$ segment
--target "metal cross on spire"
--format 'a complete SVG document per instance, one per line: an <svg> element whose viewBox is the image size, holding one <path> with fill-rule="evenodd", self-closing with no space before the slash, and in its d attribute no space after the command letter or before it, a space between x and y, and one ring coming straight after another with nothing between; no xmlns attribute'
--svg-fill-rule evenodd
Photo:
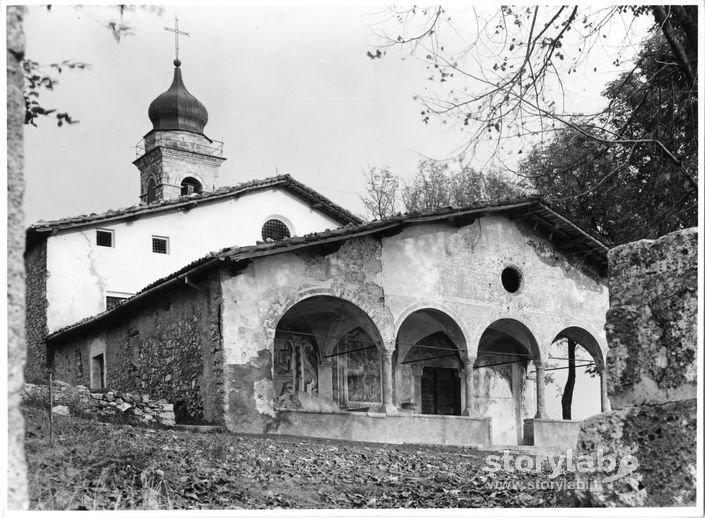
<svg viewBox="0 0 705 518"><path fill-rule="evenodd" d="M173 28L165 27L165 30L175 33L175 59L174 63L177 67L180 65L179 54L179 34L189 36L189 33L179 30L178 17L179 16L175 16L175 27Z"/></svg>

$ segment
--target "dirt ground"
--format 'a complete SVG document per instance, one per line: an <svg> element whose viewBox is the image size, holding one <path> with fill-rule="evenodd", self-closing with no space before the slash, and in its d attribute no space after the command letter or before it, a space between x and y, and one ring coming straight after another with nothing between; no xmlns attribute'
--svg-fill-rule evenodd
<svg viewBox="0 0 705 518"><path fill-rule="evenodd" d="M359 443L294 437L243 435L152 429L123 425L108 424L71 417L55 417L54 446L49 445L47 413L39 409L25 408L26 428L26 448L28 460L31 509L270 509L301 508L466 508L489 507L556 507L562 494L554 489L532 489L549 480L548 472L523 473L485 470L490 452L467 448Z"/></svg>

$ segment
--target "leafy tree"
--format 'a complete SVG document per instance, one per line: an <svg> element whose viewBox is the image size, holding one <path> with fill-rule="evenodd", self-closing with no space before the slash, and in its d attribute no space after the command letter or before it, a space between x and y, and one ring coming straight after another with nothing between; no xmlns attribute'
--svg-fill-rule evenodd
<svg viewBox="0 0 705 518"><path fill-rule="evenodd" d="M418 212L430 211L440 207L454 205L452 200L454 193L449 176L447 163L428 160L419 162L417 173L410 182L406 183L402 190L402 200L407 211Z"/></svg>
<svg viewBox="0 0 705 518"><path fill-rule="evenodd" d="M387 168L372 168L365 173L366 183L366 192L361 198L371 218L386 218L396 213L397 201L400 195L404 211L411 212L425 212L448 206L460 207L483 201L492 201L519 196L523 194L522 188L512 182L496 171L480 172L460 163L458 170L453 170L447 161L423 160L418 163L418 171L410 181L403 182Z"/></svg>
<svg viewBox="0 0 705 518"><path fill-rule="evenodd" d="M675 62L695 93L697 83L697 5L685 6L619 6L600 8L578 6L524 7L503 6L479 11L475 9L452 13L442 6L431 7L389 8L379 24L381 41L378 49L367 54L372 59L382 59L390 48L397 47L426 62L430 80L437 87L427 89L432 93L417 97L423 106L422 120L438 117L443 121L458 120L469 133L468 146L486 139L511 139L547 133L570 123L571 113L559 102L563 89L562 77L589 67L597 71L589 62L592 52L613 28L623 34L634 18L650 16L654 21L651 32L663 34ZM613 63L617 66L623 60L618 52Z"/></svg>
<svg viewBox="0 0 705 518"><path fill-rule="evenodd" d="M41 64L27 57L22 57L21 62L24 74L25 123L35 126L42 117L53 115L56 119L59 127L65 124L75 124L80 121L74 120L67 112L59 112L55 109L43 107L40 101L41 90L52 90L59 82L55 74L61 74L65 69L74 70L85 70L90 69L90 64L73 60L64 60L59 63ZM119 19L104 20L86 12L87 17L105 27L111 34L118 44L124 37L135 34L132 27L124 22L124 15L127 10L135 10L134 6L119 5L109 7L119 13ZM141 9L146 9L161 15L163 8L148 6L140 6ZM83 6L72 6L76 10L81 11ZM52 5L46 5L47 11L51 11Z"/></svg>
<svg viewBox="0 0 705 518"><path fill-rule="evenodd" d="M448 11L443 7L390 9L382 25L382 42L376 52L367 53L371 59L382 59L391 47L400 47L427 64L430 93L417 97L422 105L421 117L424 123L435 117L445 123L457 120L468 134L466 150L483 141L496 141L495 153L507 142L515 148L540 141L520 169L529 186L550 199L584 225L614 243L658 235L697 223L697 79L698 6L683 6L622 6L599 8L576 6L538 7L504 7L482 11L470 10L469 19ZM622 32L637 18L654 20L649 36L632 69L607 85L604 93L609 103L600 113L576 114L566 109L562 78L588 68L598 72L589 62L593 51L618 23ZM623 57L617 51L613 64L620 65Z"/></svg>
<svg viewBox="0 0 705 518"><path fill-rule="evenodd" d="M670 48L662 34L656 34L646 42L638 57L639 66L608 84L603 94L609 101L608 109L598 119L603 129L598 132L592 126L575 121L571 127L559 131L548 144L534 148L520 167L519 173L536 190L587 228L599 234L609 242L618 243L643 238L653 238L677 229L697 225L697 184L693 175L697 168L697 98L690 89L687 76L672 58Z"/></svg>
<svg viewBox="0 0 705 518"><path fill-rule="evenodd" d="M60 63L53 63L47 66L42 66L37 62L30 59L23 59L21 63L24 75L25 123L36 126L40 117L47 116L55 113L57 125L61 127L64 123L74 124L80 121L73 120L68 113L56 113L57 109L48 109L41 106L39 99L42 89L53 90L58 81L52 72L62 73L65 68L84 70L91 67L87 63L65 60Z"/></svg>
<svg viewBox="0 0 705 518"><path fill-rule="evenodd" d="M363 175L365 179L365 194L360 197L369 215L374 219L381 219L389 217L395 214L397 205L398 198L399 178L392 174L389 168L385 166L381 168L372 167L367 171L363 171Z"/></svg>
<svg viewBox="0 0 705 518"><path fill-rule="evenodd" d="M452 171L449 163L431 160L424 160L419 163L417 174L402 188L402 200L407 211L416 211L421 212L435 209L446 206L460 207L483 201L493 201L520 196L523 192L521 188L511 182L495 170L483 173L461 163L459 171Z"/></svg>

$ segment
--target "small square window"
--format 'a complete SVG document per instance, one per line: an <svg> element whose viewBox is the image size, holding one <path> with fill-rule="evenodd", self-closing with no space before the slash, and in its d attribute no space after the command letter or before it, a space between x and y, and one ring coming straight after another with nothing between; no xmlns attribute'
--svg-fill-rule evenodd
<svg viewBox="0 0 705 518"><path fill-rule="evenodd" d="M110 296L106 296L106 310L109 310L117 306L125 301L129 297Z"/></svg>
<svg viewBox="0 0 705 518"><path fill-rule="evenodd" d="M166 237L162 237L152 236L152 249L153 253L164 254L169 254L169 239Z"/></svg>
<svg viewBox="0 0 705 518"><path fill-rule="evenodd" d="M113 240L113 231L109 230L97 229L96 232L96 244L99 246L110 247L114 247Z"/></svg>
<svg viewBox="0 0 705 518"><path fill-rule="evenodd" d="M105 291L105 309L109 310L121 304L135 294L131 293L111 291Z"/></svg>

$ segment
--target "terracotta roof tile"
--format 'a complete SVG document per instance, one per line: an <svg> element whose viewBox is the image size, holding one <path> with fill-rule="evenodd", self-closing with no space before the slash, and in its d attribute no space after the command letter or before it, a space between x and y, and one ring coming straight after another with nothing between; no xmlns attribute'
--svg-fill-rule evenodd
<svg viewBox="0 0 705 518"><path fill-rule="evenodd" d="M279 241L239 247L228 247L212 252L169 275L155 281L121 304L100 314L89 317L56 331L50 335L48 339L53 339L63 334L99 320L112 313L116 313L136 299L159 286L178 279L200 267L206 267L225 260L236 262L260 256L283 252L295 247L305 247L332 240L348 238L373 233L378 230L396 227L400 225L438 221L465 214L481 216L485 210L493 212L504 212L512 210L522 211L530 217L533 214L542 214L551 218L561 219L570 229L564 227L564 231L569 231L575 240L573 249L588 250L594 261L603 272L606 272L608 246L598 238L573 223L544 200L538 197L526 197L522 198L510 198L492 202L481 202L463 207L445 207L438 210L400 214L391 217L362 224L350 223L343 227L321 232L287 238Z"/></svg>
<svg viewBox="0 0 705 518"><path fill-rule="evenodd" d="M228 187L222 187L215 190L198 194L193 194L172 199L117 209L111 209L105 212L74 216L51 221L39 221L28 228L26 233L33 234L47 232L57 229L76 227L103 221L124 219L136 215L146 215L171 210L177 210L181 208L233 196L237 196L273 187L280 187L300 195L313 203L321 204L319 208L341 222L346 224L350 223L357 224L362 223L361 219L313 189L296 180L291 175L286 174L252 181Z"/></svg>

